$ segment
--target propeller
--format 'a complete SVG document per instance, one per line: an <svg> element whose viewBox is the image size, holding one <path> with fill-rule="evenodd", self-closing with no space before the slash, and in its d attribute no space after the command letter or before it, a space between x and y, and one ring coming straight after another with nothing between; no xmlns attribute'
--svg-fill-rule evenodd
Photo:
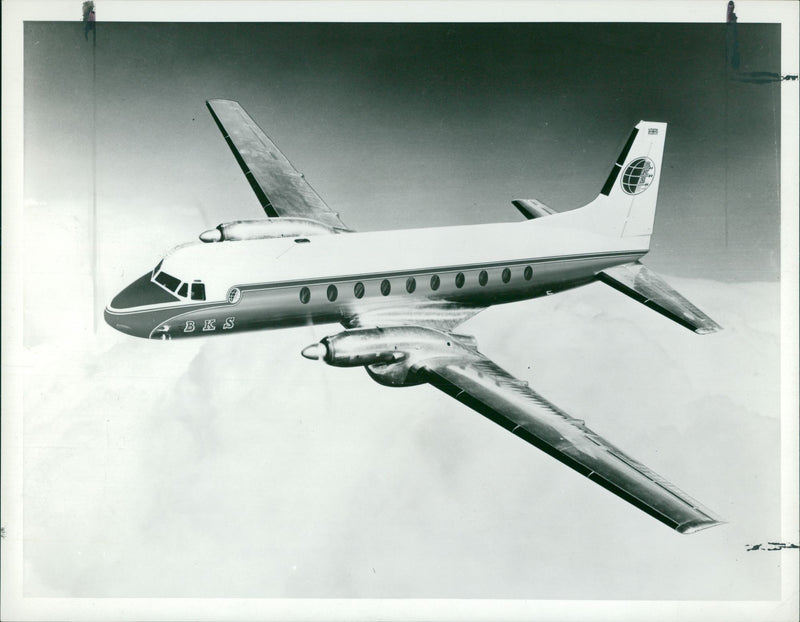
<svg viewBox="0 0 800 622"><path fill-rule="evenodd" d="M318 342L310 345L304 348L301 352L302 356L310 360L324 360L324 358L327 353L327 349L324 344Z"/></svg>

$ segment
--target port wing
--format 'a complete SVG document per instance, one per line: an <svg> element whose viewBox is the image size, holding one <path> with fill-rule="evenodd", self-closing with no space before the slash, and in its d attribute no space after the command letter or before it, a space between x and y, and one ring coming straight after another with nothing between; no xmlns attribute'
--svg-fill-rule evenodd
<svg viewBox="0 0 800 622"><path fill-rule="evenodd" d="M419 363L418 373L429 383L628 502L681 533L688 533L717 525L723 522L709 510L642 464L630 457L587 427L583 421L573 418L522 382L505 371L476 350L465 349L455 358L434 357Z"/></svg>
<svg viewBox="0 0 800 622"><path fill-rule="evenodd" d="M206 101L208 109L268 216L273 217L296 217L310 219L321 223L335 230L348 231L347 227L323 200L241 106L237 101L215 99Z"/></svg>

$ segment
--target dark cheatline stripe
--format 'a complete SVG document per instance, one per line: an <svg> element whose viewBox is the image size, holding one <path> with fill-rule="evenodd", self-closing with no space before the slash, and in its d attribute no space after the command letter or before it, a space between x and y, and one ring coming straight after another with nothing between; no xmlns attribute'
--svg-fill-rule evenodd
<svg viewBox="0 0 800 622"><path fill-rule="evenodd" d="M638 129L634 128L629 137L613 168L606 181L601 191L601 194L608 196L617 178L622 165L627 157L633 143L638 133Z"/></svg>
<svg viewBox="0 0 800 622"><path fill-rule="evenodd" d="M528 264L537 264L567 261L582 261L608 257L629 257L631 261L646 253L646 249L640 250L612 251L586 254L533 258L472 264L461 264L449 266L433 266L389 272L364 273L337 275L318 278L305 278L301 280L272 282L268 283L236 284L243 290L256 290L295 286L299 284L310 285L324 284L333 281L337 282L401 278L412 276L420 277L432 273L439 273L450 274L457 271L471 271L482 268L490 269L509 266L518 267ZM528 265L525 270L525 279L529 281L533 274L532 269L528 273Z"/></svg>
<svg viewBox="0 0 800 622"><path fill-rule="evenodd" d="M432 371L428 371L424 374L426 380L432 385L499 425L591 480L599 484L611 492L673 529L678 529L680 524L637 498L615 484L538 438L498 411L474 397L446 379Z"/></svg>
<svg viewBox="0 0 800 622"><path fill-rule="evenodd" d="M271 217L279 217L279 215L272 205L269 199L260 186L253 175L238 151L226 130L215 113L209 102L205 102L216 124L223 136L245 176L248 182L258 198L261 205L267 215Z"/></svg>

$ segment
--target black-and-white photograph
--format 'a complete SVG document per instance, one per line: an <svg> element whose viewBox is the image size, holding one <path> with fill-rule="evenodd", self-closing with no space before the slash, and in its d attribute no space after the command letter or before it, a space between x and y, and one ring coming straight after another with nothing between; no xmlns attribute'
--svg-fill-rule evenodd
<svg viewBox="0 0 800 622"><path fill-rule="evenodd" d="M797 208L797 4L761 2L688 4L542 3L495 4L425 3L408 7L336 3L103 3L4 4L4 52L18 55L3 68L3 619L184 618L213 598L204 619L409 618L531 619L608 619L612 602L634 600L626 614L637 619L688 619L797 619L797 536Z"/></svg>

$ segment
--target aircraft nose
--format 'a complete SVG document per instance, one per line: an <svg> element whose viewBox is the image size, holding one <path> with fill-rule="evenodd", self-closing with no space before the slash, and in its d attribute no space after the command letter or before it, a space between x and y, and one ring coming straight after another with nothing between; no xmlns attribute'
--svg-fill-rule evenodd
<svg viewBox="0 0 800 622"><path fill-rule="evenodd" d="M171 339L172 337L169 331L169 324L165 323L174 312L169 309L146 309L128 312L120 312L109 306L104 310L104 319L109 326L125 334L146 339Z"/></svg>
<svg viewBox="0 0 800 622"><path fill-rule="evenodd" d="M177 301L179 299L171 294L161 287L151 281L151 273L147 273L133 282L121 291L111 302L109 308L113 310L121 310L145 305Z"/></svg>
<svg viewBox="0 0 800 622"><path fill-rule="evenodd" d="M134 323L129 320L124 319L121 315L116 313L108 307L104 311L104 318L107 324L113 328L121 332L135 336L138 336L137 332L131 324Z"/></svg>
<svg viewBox="0 0 800 622"><path fill-rule="evenodd" d="M149 272L129 285L116 295L104 311L104 319L109 326L126 334L138 337L148 338L152 330L163 320L162 313L152 309L140 308L149 305L178 301L177 297L173 296L151 281Z"/></svg>

